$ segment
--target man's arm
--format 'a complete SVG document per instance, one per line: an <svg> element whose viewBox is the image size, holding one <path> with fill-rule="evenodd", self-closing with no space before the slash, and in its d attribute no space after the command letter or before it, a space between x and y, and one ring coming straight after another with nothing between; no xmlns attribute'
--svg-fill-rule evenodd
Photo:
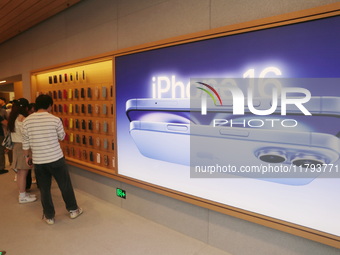
<svg viewBox="0 0 340 255"><path fill-rule="evenodd" d="M24 152L24 156L26 160L26 164L27 163L29 158L30 158L29 153L30 146L28 133L27 128L27 126L24 120L23 124L22 135L23 140L22 144L22 148Z"/></svg>
<svg viewBox="0 0 340 255"><path fill-rule="evenodd" d="M61 120L59 119L56 130L57 131L58 139L62 141L63 140L64 140L66 134L65 133L63 125Z"/></svg>

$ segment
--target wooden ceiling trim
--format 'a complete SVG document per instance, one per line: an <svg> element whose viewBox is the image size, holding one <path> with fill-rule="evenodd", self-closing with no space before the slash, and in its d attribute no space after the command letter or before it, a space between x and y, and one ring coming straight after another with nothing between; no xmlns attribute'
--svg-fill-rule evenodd
<svg viewBox="0 0 340 255"><path fill-rule="evenodd" d="M9 13L16 9L19 6L26 1L28 0L9 0L9 1L7 0L6 2L1 4L0 10L0 14L3 15L7 13Z"/></svg>
<svg viewBox="0 0 340 255"><path fill-rule="evenodd" d="M16 23L22 22L29 14L36 12L34 11L41 8L36 4L42 3L39 1L41 0L36 0L34 1L25 1L23 2L15 8L11 10L12 11L6 13L0 21L0 30L1 28L4 32L5 31ZM46 1L47 3L50 1Z"/></svg>
<svg viewBox="0 0 340 255"><path fill-rule="evenodd" d="M3 7L4 9L4 5L5 6L12 0L2 0L0 3L0 11Z"/></svg>
<svg viewBox="0 0 340 255"><path fill-rule="evenodd" d="M32 8L25 9L14 18L11 18L17 21L9 21L11 25L7 26L0 27L0 43L1 43L15 36L37 24L60 12L77 3L82 0L41 0L37 2L36 0L26 0L26 2L30 2ZM11 0L10 3L17 1L15 0ZM19 15L20 16L24 17L19 19ZM35 1L36 4L32 5Z"/></svg>

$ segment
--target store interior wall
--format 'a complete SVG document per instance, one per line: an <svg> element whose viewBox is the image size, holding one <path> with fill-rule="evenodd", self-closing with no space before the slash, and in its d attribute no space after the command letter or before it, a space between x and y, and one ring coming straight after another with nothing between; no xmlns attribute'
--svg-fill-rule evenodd
<svg viewBox="0 0 340 255"><path fill-rule="evenodd" d="M30 71L104 53L159 40L252 20L305 9L337 2L336 0L285 0L279 1L265 0L115 0L83 0L78 4L0 45L0 77L7 77L20 73L22 76L21 95L30 99ZM123 183L76 167L69 166L75 187L123 208L205 242L236 255L259 254L276 254L280 255L295 254L339 254L338 250L328 246L253 223L249 222L170 198ZM127 200L121 199L115 196L115 187L123 188L127 193Z"/></svg>
<svg viewBox="0 0 340 255"><path fill-rule="evenodd" d="M23 85L22 81L17 81L19 82L14 82L14 94L16 99L18 99L24 97L23 92ZM26 98L28 98L27 96Z"/></svg>

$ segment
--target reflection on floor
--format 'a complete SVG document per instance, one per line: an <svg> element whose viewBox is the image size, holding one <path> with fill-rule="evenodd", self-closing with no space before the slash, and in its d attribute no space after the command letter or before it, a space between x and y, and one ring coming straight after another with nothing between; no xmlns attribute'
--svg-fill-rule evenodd
<svg viewBox="0 0 340 255"><path fill-rule="evenodd" d="M7 251L7 255L106 255L139 255L167 254L172 255L231 255L206 244L160 225L78 190L76 192L78 203L84 210L83 214L74 220L70 219L63 202L58 187L53 183L52 193L56 211L56 221L54 225L48 225L41 219L42 213L38 189L34 183L30 192L38 196L38 201L26 204L19 204L16 183L14 179L14 171L0 175L0 251Z"/></svg>

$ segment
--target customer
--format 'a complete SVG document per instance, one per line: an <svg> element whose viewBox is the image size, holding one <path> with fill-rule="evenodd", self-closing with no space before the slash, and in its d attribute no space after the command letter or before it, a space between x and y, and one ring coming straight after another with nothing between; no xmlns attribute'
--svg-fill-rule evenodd
<svg viewBox="0 0 340 255"><path fill-rule="evenodd" d="M13 148L13 155L12 168L17 170L17 184L19 191L19 203L27 203L36 201L37 199L36 197L26 193L26 179L29 171L31 167L27 166L24 156L24 152L22 148L22 128L24 119L28 116L28 107L29 103L27 99L21 98L15 102L8 119L8 131L11 132L11 138L14 145Z"/></svg>
<svg viewBox="0 0 340 255"><path fill-rule="evenodd" d="M7 129L7 119L6 104L6 100L4 97L0 97L0 174L8 173L8 170L5 169L5 155L6 149L3 145L2 147L2 143L5 137L5 132Z"/></svg>
<svg viewBox="0 0 340 255"><path fill-rule="evenodd" d="M82 214L83 210L78 207L68 170L60 145L59 140L64 140L65 134L61 120L57 117L49 113L52 110L53 100L49 95L41 95L36 98L36 112L28 116L23 123L23 149L25 150L26 161L29 165L31 159L29 155L29 149L32 149L32 157L36 175L37 183L40 189L42 208L43 206L43 217L48 224L54 224L55 211L51 194L51 188L52 176L54 177L62 194L66 207L70 214L70 218L74 219L75 218Z"/></svg>
<svg viewBox="0 0 340 255"><path fill-rule="evenodd" d="M5 133L4 132L5 128L7 128L7 120L5 120L0 114L0 174L8 173L8 170L5 169L5 147L1 145L5 137Z"/></svg>
<svg viewBox="0 0 340 255"><path fill-rule="evenodd" d="M0 97L0 114L3 118L7 120L6 102L7 102L5 98L4 97Z"/></svg>
<svg viewBox="0 0 340 255"><path fill-rule="evenodd" d="M28 191L31 187L31 183L36 184L36 180L34 168L32 165L32 169L29 170L28 173L26 180L26 188ZM28 115L33 114L31 113L35 112L35 103L30 103L28 107Z"/></svg>
<svg viewBox="0 0 340 255"><path fill-rule="evenodd" d="M7 105L6 103L6 116L10 116L9 115L11 111L13 103L12 105L12 103L8 103Z"/></svg>
<svg viewBox="0 0 340 255"><path fill-rule="evenodd" d="M0 97L0 108L6 109L6 103L7 101L4 97Z"/></svg>
<svg viewBox="0 0 340 255"><path fill-rule="evenodd" d="M5 152L6 153L7 153L9 164L12 165L13 157L13 151L11 149L7 149L6 147ZM8 119L11 111L12 109L13 101L9 102L6 106L6 117L7 115L6 119ZM17 170L13 169L15 172L15 176L14 181L16 181L17 177L16 171Z"/></svg>

